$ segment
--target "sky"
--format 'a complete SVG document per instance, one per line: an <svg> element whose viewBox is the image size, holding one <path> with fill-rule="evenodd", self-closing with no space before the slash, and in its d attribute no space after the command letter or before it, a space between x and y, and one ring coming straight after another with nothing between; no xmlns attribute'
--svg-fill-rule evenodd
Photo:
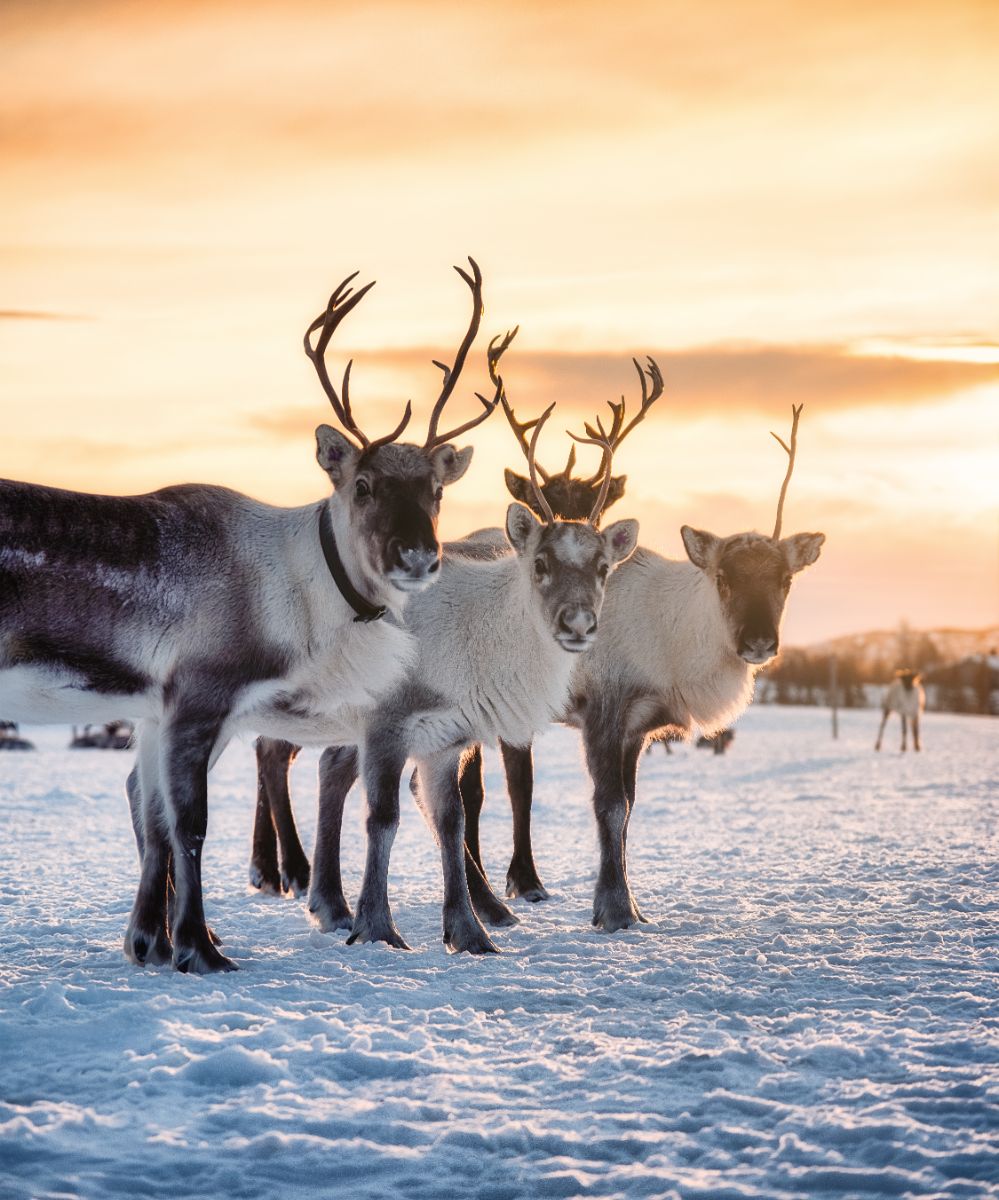
<svg viewBox="0 0 999 1200"><path fill-rule="evenodd" d="M118 495L193 479L226 484L278 505L317 500L329 486L314 460L313 430L331 411L301 346L303 330L346 274L379 282L339 329L328 353L334 378L353 355L352 400L368 432L387 432L412 398L417 430L440 388L432 359L452 356L469 319L469 293L451 268L473 254L484 273L483 329L452 404L457 421L477 412L487 338L520 324L503 366L508 394L520 417L559 401L541 444L544 465L561 467L572 429L621 396L638 401L632 355L656 357L667 385L656 409L618 454L629 489L612 513L641 519L643 545L682 558L682 523L723 534L771 528L787 458L768 433L788 434L792 403L805 404L783 531L824 530L828 539L819 563L799 577L788 607L784 642L798 645L869 628L981 627L999 621L999 4L956 0L803 5L793 2L407 3L4 0L0 19L0 475ZM477 454L467 477L448 492L441 530L449 537L503 519L502 466L522 467L513 437L498 415L472 435Z"/></svg>

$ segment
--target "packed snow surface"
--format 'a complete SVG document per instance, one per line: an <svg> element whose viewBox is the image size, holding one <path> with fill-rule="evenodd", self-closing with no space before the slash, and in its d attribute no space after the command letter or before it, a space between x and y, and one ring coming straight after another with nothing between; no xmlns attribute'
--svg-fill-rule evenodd
<svg viewBox="0 0 999 1200"><path fill-rule="evenodd" d="M129 965L120 949L138 871L123 789L131 752L67 751L68 729L27 730L40 749L0 755L0 808L5 848L0 876L0 1194L4 1197L467 1197L491 1200L543 1197L979 1197L999 1195L999 871L996 864L997 724L985 718L927 716L924 753L899 755L896 724L875 756L876 713L845 713L835 742L825 712L803 709L750 709L724 758L687 746L645 757L629 840L632 884L650 925L609 936L590 927L596 844L576 735L555 729L537 744L536 851L551 902L515 905L522 924L494 934L504 953L482 958L448 955L440 940L439 856L407 793L391 866L395 919L414 951L353 945L310 928L302 901L251 894L245 881L255 786L251 744L232 745L213 773L205 869L208 916L242 970L206 979ZM495 884L503 881L510 842L509 815L495 756L489 757L482 847ZM304 840L313 841L316 754L303 754L292 775ZM356 896L365 846L357 797L348 804L345 883Z"/></svg>

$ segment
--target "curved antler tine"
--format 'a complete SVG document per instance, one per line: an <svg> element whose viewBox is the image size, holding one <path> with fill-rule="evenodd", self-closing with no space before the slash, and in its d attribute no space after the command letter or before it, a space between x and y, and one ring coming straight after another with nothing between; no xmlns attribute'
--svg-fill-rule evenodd
<svg viewBox="0 0 999 1200"><path fill-rule="evenodd" d="M797 432L800 415L804 404L792 405L792 425L789 445L778 435L771 430L771 434L782 447L788 455L788 465L785 477L780 490L773 539L778 540L781 532L783 507L789 483L794 467L797 443Z"/></svg>
<svg viewBox="0 0 999 1200"><path fill-rule="evenodd" d="M517 418L506 397L505 390L500 386L499 394L502 407L508 422L526 458L530 463L530 447L525 435L537 425L539 418L521 422ZM537 472L546 484L550 481L550 474L536 461L535 466ZM497 380L497 384L501 384L501 380Z"/></svg>
<svg viewBox="0 0 999 1200"><path fill-rule="evenodd" d="M366 445L366 452L369 452L381 446L388 444L397 440L408 425L412 415L412 405L411 401L407 401L405 412L398 426L390 433L372 441Z"/></svg>
<svg viewBox="0 0 999 1200"><path fill-rule="evenodd" d="M375 280L353 293L350 285L357 275L356 271L340 283L331 295L324 312L310 323L304 336L304 350L315 368L321 384L340 423L348 433L352 434L362 448L369 446L369 440L353 419L350 409L348 389L351 363L347 364L342 383L343 401L338 394L329 376L325 360L325 352L334 332L341 322L374 285ZM312 333L321 330L315 346L312 343Z"/></svg>
<svg viewBox="0 0 999 1200"><path fill-rule="evenodd" d="M512 342L518 331L519 326L508 332L501 338L497 336L490 343L487 355L490 376L497 388L491 401L476 391L475 395L483 405L483 412L476 417L453 429L444 434L435 433L432 445L443 444L468 431L485 421L501 402L509 410L505 395L502 378L496 370L499 359ZM427 448L432 448L428 438Z"/></svg>
<svg viewBox="0 0 999 1200"><path fill-rule="evenodd" d="M429 449L448 440L438 434L438 424L444 408L453 391L465 362L469 350L478 332L483 309L482 300L482 274L475 260L470 255L468 260L472 270L471 275L461 267L455 266L455 270L472 291L472 314L467 331L459 346L451 368L435 360L435 364L444 372L444 378L441 391L432 411L424 448ZM483 421L488 413L478 418ZM453 431L449 436L456 436Z"/></svg>
<svg viewBox="0 0 999 1200"><path fill-rule="evenodd" d="M569 478L575 466L576 460L576 454L575 445L570 446L569 454L564 472L564 475Z"/></svg>
<svg viewBox="0 0 999 1200"><path fill-rule="evenodd" d="M540 509L547 525L555 524L555 516L538 480L538 473L536 463L536 454L538 441L541 430L555 408L555 401L533 422L534 428L528 451L528 464L531 483Z"/></svg>

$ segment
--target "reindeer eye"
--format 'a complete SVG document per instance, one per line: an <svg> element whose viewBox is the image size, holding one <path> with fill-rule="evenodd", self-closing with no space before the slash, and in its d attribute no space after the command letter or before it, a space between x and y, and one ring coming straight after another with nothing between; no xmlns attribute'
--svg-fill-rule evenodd
<svg viewBox="0 0 999 1200"><path fill-rule="evenodd" d="M443 486L439 485L436 490L434 494L434 499L438 504L442 501L443 493Z"/></svg>
<svg viewBox="0 0 999 1200"><path fill-rule="evenodd" d="M598 568L597 572L599 579L603 582L605 582L609 573L609 565L603 562Z"/></svg>
<svg viewBox="0 0 999 1200"><path fill-rule="evenodd" d="M371 492L370 486L365 478L357 478L355 485L355 496L357 500L362 500L370 496Z"/></svg>
<svg viewBox="0 0 999 1200"><path fill-rule="evenodd" d="M548 567L546 559L542 556L538 556L535 560L534 564L535 576L539 581L548 575Z"/></svg>

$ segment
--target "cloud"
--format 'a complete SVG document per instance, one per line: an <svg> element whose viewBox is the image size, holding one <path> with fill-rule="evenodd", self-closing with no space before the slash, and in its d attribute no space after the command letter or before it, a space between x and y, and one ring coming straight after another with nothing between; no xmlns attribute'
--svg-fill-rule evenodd
<svg viewBox="0 0 999 1200"><path fill-rule="evenodd" d="M667 390L653 413L658 420L687 421L727 414L758 414L770 418L803 401L813 413L937 403L946 396L999 380L999 363L917 359L888 355L855 355L845 346L713 346L681 350L650 350L663 372ZM540 411L555 399L562 417L587 418L604 409L605 402L625 395L630 413L636 411L640 393L635 370L626 353L570 353L547 350L512 351L503 372L509 398L521 418ZM428 362L442 351L421 347L354 354L359 368L376 363L385 375L403 380L425 379ZM313 430L322 411L314 405L251 415L250 425L278 438L299 437ZM371 414L373 425L390 418L399 404L397 391L357 400Z"/></svg>
<svg viewBox="0 0 999 1200"><path fill-rule="evenodd" d="M70 314L51 311L11 309L4 310L0 308L0 321L6 320L15 321L77 321L92 319L79 314Z"/></svg>

